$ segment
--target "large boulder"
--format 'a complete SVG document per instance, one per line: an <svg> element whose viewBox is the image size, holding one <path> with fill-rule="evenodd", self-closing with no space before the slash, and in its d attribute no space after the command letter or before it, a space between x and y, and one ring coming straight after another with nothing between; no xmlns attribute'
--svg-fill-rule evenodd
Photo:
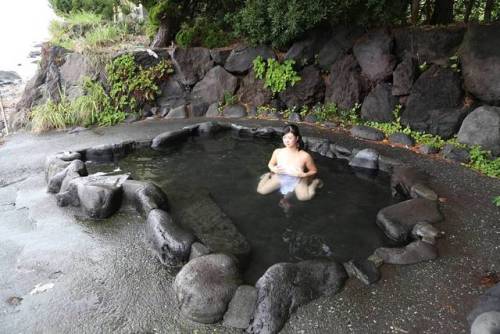
<svg viewBox="0 0 500 334"><path fill-rule="evenodd" d="M249 71L253 66L253 61L257 56L261 56L265 61L269 58L277 58L271 48L265 46L253 47L245 46L241 46L232 50L223 67L229 72L239 74L243 74Z"/></svg>
<svg viewBox="0 0 500 334"><path fill-rule="evenodd" d="M392 95L398 96L409 95L412 86L418 74L417 69L418 64L415 58L406 53L401 63L398 64L393 73L393 78Z"/></svg>
<svg viewBox="0 0 500 334"><path fill-rule="evenodd" d="M83 78L88 77L92 78L95 74L92 66L88 58L81 54L75 52L66 55L64 64L59 68L61 85L70 99L74 99L79 96L83 95Z"/></svg>
<svg viewBox="0 0 500 334"><path fill-rule="evenodd" d="M324 295L329 295L337 293L342 287L347 278L347 274L343 266L335 261L317 260L312 260L295 263L279 263L271 266L257 282L256 286L258 290L257 306L255 312L252 323L246 331L250 333L270 334L279 332L291 314L300 306L314 299Z"/></svg>
<svg viewBox="0 0 500 334"><path fill-rule="evenodd" d="M281 100L285 103L288 108L297 107L299 108L305 105L310 106L319 102L323 102L325 87L323 80L318 69L313 66L308 66L298 73L302 79L293 86L288 87L285 91L279 94Z"/></svg>
<svg viewBox="0 0 500 334"><path fill-rule="evenodd" d="M407 102L406 108L403 113L401 119L402 123L413 128L418 126L430 117L429 112L433 110L447 108L457 108L462 106L463 102L463 92L461 86L461 80L459 74L449 69L435 65L432 66L419 77L413 86Z"/></svg>
<svg viewBox="0 0 500 334"><path fill-rule="evenodd" d="M385 233L390 239L399 242L404 242L408 240L411 235L412 230L415 225L420 222L436 223L441 221L443 217L439 210L437 201L433 201L421 198L417 198L404 201L387 207L382 209L378 212L376 220L377 224Z"/></svg>
<svg viewBox="0 0 500 334"><path fill-rule="evenodd" d="M192 135L193 130L188 128L170 131L162 133L155 137L152 141L151 148L156 150L160 150L165 147L167 147L173 144L184 141Z"/></svg>
<svg viewBox="0 0 500 334"><path fill-rule="evenodd" d="M183 48L176 47L170 54L175 71L174 77L184 86L191 86L201 80L205 75L214 65L214 63L210 55L210 51L208 49L199 47Z"/></svg>
<svg viewBox="0 0 500 334"><path fill-rule="evenodd" d="M210 254L204 256L198 257L190 261L180 270L175 279L173 287L183 315L191 320L202 323L213 323L219 321L223 316L240 282L240 276L235 262L230 256L223 254Z"/></svg>
<svg viewBox="0 0 500 334"><path fill-rule="evenodd" d="M391 188L393 196L400 195L406 198L412 197L412 190L415 186L422 185L427 185L429 181L429 175L423 171L407 166L398 166L393 169L393 173L391 175Z"/></svg>
<svg viewBox="0 0 500 334"><path fill-rule="evenodd" d="M395 53L401 59L407 52L419 61L420 65L425 62L446 65L450 57L456 54L464 35L465 30L464 26L457 26L453 27L417 27L394 29L393 33L395 41Z"/></svg>
<svg viewBox="0 0 500 334"><path fill-rule="evenodd" d="M123 192L122 187L123 182L130 176L126 174L122 175L105 175L95 174L84 177L79 177L73 178L65 187L64 182L60 192L56 196L58 206L74 205L75 206L80 206L84 214L89 217L100 219L109 217L119 209L121 205Z"/></svg>
<svg viewBox="0 0 500 334"><path fill-rule="evenodd" d="M272 94L269 88L264 87L264 81L256 78L253 69L241 80L240 87L237 94L239 98L240 102L256 106L266 105L270 103L272 99Z"/></svg>
<svg viewBox="0 0 500 334"><path fill-rule="evenodd" d="M485 149L490 150L495 155L500 155L500 107L483 106L476 109L465 118L458 133L458 141L465 144L474 145L480 145Z"/></svg>
<svg viewBox="0 0 500 334"><path fill-rule="evenodd" d="M362 69L363 74L367 76L370 80L375 82L382 81L390 77L396 64L396 57L392 54L393 42L393 38L386 30L378 30L368 33L357 41L353 48L353 52Z"/></svg>
<svg viewBox="0 0 500 334"><path fill-rule="evenodd" d="M490 288L480 297L478 302L473 310L469 314L467 317L469 323L473 324L479 316L484 314L488 312L495 312L500 314L500 282L494 286ZM475 325L479 327L479 323ZM483 333L483 332L479 332L476 334ZM484 332L489 334L490 332ZM492 334L496 332L491 332ZM500 330L500 326L498 326Z"/></svg>
<svg viewBox="0 0 500 334"><path fill-rule="evenodd" d="M303 39L296 42L290 47L284 57L285 60L295 60L295 66L299 68L309 65L313 64L318 53L328 38L328 33L323 29L313 29L307 33Z"/></svg>
<svg viewBox="0 0 500 334"><path fill-rule="evenodd" d="M375 255L381 258L384 263L404 265L417 263L434 259L438 257L438 252L436 246L432 244L419 240L418 240L411 243L404 247L398 248L379 248L375 250Z"/></svg>
<svg viewBox="0 0 500 334"><path fill-rule="evenodd" d="M153 251L162 264L171 267L179 266L189 259L191 250L191 246L195 240L194 235L175 223L169 214L162 210L154 209L149 214L147 217L146 226L146 237Z"/></svg>
<svg viewBox="0 0 500 334"><path fill-rule="evenodd" d="M425 132L442 137L444 139L448 139L454 136L458 132L463 121L467 114L468 108L458 107L456 108L442 108L430 110L421 113L418 118L417 116L410 122L412 129L419 131Z"/></svg>
<svg viewBox="0 0 500 334"><path fill-rule="evenodd" d="M368 89L368 81L361 75L361 71L355 58L351 55L347 55L336 62L332 65L329 78L327 81L327 85L325 95L325 103L334 103L341 108L348 109L354 107L356 103L362 103Z"/></svg>
<svg viewBox="0 0 500 334"><path fill-rule="evenodd" d="M246 285L240 285L236 291L230 303L229 304L228 309L224 316L223 326L232 327L243 329L246 329L249 325L251 320L254 313L255 308L257 299L257 290L255 287Z"/></svg>
<svg viewBox="0 0 500 334"><path fill-rule="evenodd" d="M124 204L132 206L141 214L145 217L148 217L150 211L157 209L168 211L169 209L169 204L167 196L162 190L162 189L155 184L149 181L127 180L122 184L124 196Z"/></svg>
<svg viewBox="0 0 500 334"><path fill-rule="evenodd" d="M209 193L199 190L188 195L188 199L186 199L186 204L178 208L176 215L177 220L185 227L193 231L199 240L209 248L211 252L216 252L230 254L236 257L242 266L246 263L250 254L250 245L246 239L238 230L236 226L211 197Z"/></svg>
<svg viewBox="0 0 500 334"><path fill-rule="evenodd" d="M377 170L378 168L378 162L379 154L376 150L367 148L359 151L354 156L351 160L349 164L352 167L363 168Z"/></svg>
<svg viewBox="0 0 500 334"><path fill-rule="evenodd" d="M490 104L500 104L500 49L497 47L500 43L500 24L493 24L489 25L471 25L465 35L464 40L460 48L460 58L462 71L466 90L470 92L479 99Z"/></svg>
<svg viewBox="0 0 500 334"><path fill-rule="evenodd" d="M393 112L397 104L397 99L393 96L392 92L391 85L386 83L379 83L368 95L364 100L362 105L361 112L361 117L366 120L372 121L383 122L392 122L394 118Z"/></svg>
<svg viewBox="0 0 500 334"><path fill-rule="evenodd" d="M378 129L363 125L355 125L355 126L351 128L350 132L352 136L363 139L375 141L380 141L384 139L385 137L384 133Z"/></svg>
<svg viewBox="0 0 500 334"><path fill-rule="evenodd" d="M173 76L169 76L160 86L161 92L156 101L156 103L159 107L162 114L167 114L170 110L186 104L186 96L187 94L185 90L177 80Z"/></svg>
<svg viewBox="0 0 500 334"><path fill-rule="evenodd" d="M153 48L152 49L148 48L141 48L136 50L130 51L132 50L124 50L120 51L113 55L113 59L114 59L122 55L127 54L131 55L134 59L135 63L143 67L148 67L153 66L157 64L163 60L170 60L170 56L167 49Z"/></svg>
<svg viewBox="0 0 500 334"><path fill-rule="evenodd" d="M331 66L351 50L354 44L355 40L364 34L364 29L357 27L337 26L333 28L328 40L323 44L317 56L318 66L323 70L330 70Z"/></svg>
<svg viewBox="0 0 500 334"><path fill-rule="evenodd" d="M52 193L58 193L60 190L63 182L69 173L73 173L76 176L84 176L88 175L85 164L80 160L76 159L76 160L71 161L69 165L61 171L51 176L48 181L47 192Z"/></svg>
<svg viewBox="0 0 500 334"><path fill-rule="evenodd" d="M223 93L234 94L237 86L237 78L228 72L221 66L216 66L209 71L202 80L195 85L191 93L191 99L192 107L198 105L205 106L205 112L210 104L221 101L225 94Z"/></svg>

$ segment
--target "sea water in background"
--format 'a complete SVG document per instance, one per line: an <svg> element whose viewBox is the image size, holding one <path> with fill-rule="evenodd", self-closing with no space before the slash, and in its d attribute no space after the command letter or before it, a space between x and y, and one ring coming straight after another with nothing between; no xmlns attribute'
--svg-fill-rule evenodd
<svg viewBox="0 0 500 334"><path fill-rule="evenodd" d="M0 52L0 71L13 71L17 72L24 82L30 79L35 73L37 67L36 58L29 58L30 52L41 50L36 45L49 39L49 35L48 28L51 20L56 17L47 0L17 0L13 1L2 1L0 7L0 44L2 52Z"/></svg>

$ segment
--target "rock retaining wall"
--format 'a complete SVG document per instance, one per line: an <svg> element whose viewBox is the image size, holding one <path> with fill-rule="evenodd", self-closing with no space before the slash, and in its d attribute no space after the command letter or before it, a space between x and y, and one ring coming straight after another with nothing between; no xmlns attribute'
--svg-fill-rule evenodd
<svg viewBox="0 0 500 334"><path fill-rule="evenodd" d="M310 106L320 103L334 103L343 108L351 108L357 103L362 105L362 117L367 120L388 121L393 120L392 111L396 103L403 104L402 121L413 129L430 132L448 138L461 131L460 140L465 143L478 143L498 154L500 139L499 128L487 129L487 136L476 129L487 123L491 115L482 112L469 119L466 126L462 126L463 119L478 106L500 106L500 48L500 24L430 28L425 27L415 28L379 29L363 33L360 29L340 27L327 31L310 33L306 39L294 43L283 57L266 46L254 47L238 46L233 49L211 50L200 48L183 49L179 48L154 50L154 52L132 51L137 62L147 67L163 58L172 59L176 73L161 84L161 94L155 102L144 107L143 116L178 118L203 116L227 94L236 95L244 108L236 113L234 117L240 117L262 105L270 105L277 109ZM37 74L28 84L13 124L22 125L26 120L26 110L49 99L58 100L63 89L72 98L82 93L77 81L84 75L103 78L102 69L93 68L86 58L57 47L45 46L40 69ZM298 84L273 97L260 80L256 79L252 69L252 60L257 57L296 59L296 68L302 79ZM497 119L500 112L493 108Z"/></svg>

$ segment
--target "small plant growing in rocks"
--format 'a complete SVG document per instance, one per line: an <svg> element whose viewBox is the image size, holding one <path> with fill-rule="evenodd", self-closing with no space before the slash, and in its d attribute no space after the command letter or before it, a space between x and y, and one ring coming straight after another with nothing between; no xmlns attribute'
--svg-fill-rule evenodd
<svg viewBox="0 0 500 334"><path fill-rule="evenodd" d="M275 95L283 91L289 86L293 86L302 79L293 68L295 61L291 60L287 60L281 64L277 60L270 58L265 61L259 56L253 60L253 67L256 78L259 79L264 80L264 87L269 88L274 95Z"/></svg>

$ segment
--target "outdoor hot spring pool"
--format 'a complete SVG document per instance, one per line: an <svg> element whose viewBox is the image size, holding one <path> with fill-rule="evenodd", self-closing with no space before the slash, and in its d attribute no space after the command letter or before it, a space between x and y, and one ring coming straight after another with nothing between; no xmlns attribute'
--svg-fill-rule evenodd
<svg viewBox="0 0 500 334"><path fill-rule="evenodd" d="M174 218L202 194L209 194L210 198L232 221L251 246L251 256L243 274L245 282L252 284L272 265L279 262L297 262L302 260L318 258L331 258L344 262L354 258L366 258L378 247L394 245L376 224L376 215L379 210L395 202L390 194L389 175L381 172L373 175L353 170L345 160L331 159L312 153L324 185L311 201L301 202L291 199L292 207L287 213L279 206L280 192L264 196L257 193L256 188L260 176L267 171L267 163L274 149L282 145L279 140L249 139L224 134L211 138L193 138L166 151L139 150L114 163L89 164L89 172L107 172L119 169L123 172L130 172L133 179L153 181L168 194L172 214ZM204 215L203 211L190 213ZM176 223L183 224L182 219L177 219Z"/></svg>

